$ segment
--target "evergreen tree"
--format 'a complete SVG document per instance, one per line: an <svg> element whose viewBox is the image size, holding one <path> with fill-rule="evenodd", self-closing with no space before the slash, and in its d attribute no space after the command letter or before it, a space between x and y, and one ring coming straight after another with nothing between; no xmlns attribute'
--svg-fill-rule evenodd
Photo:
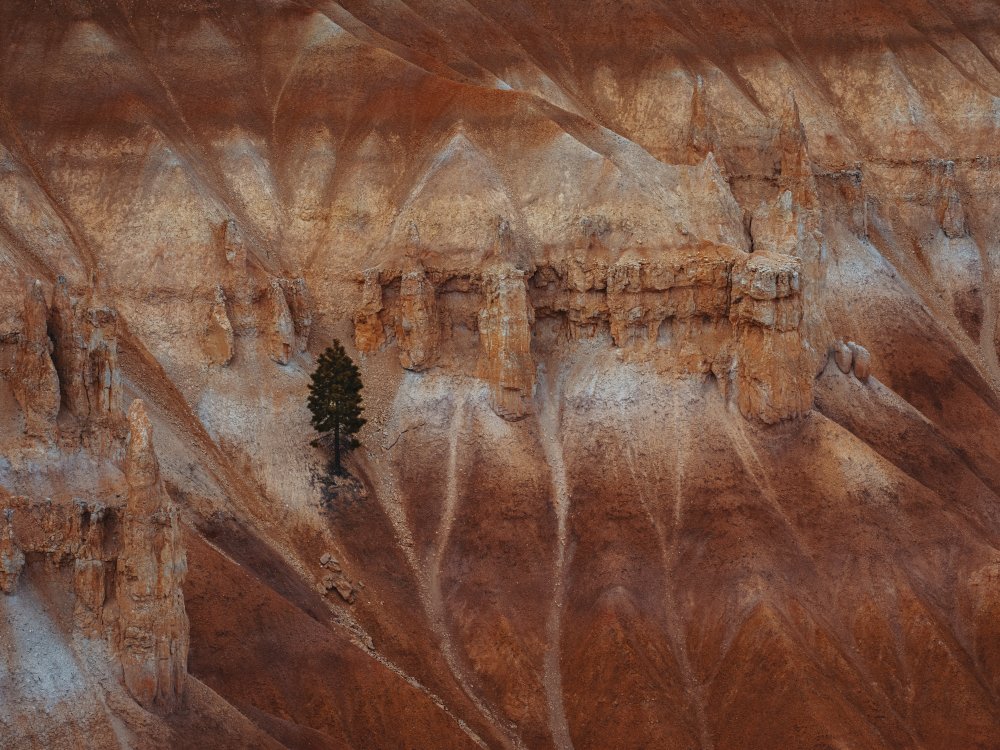
<svg viewBox="0 0 1000 750"><path fill-rule="evenodd" d="M341 455L355 448L360 444L354 436L367 421L362 417L362 398L360 393L363 387L358 369L339 341L335 340L332 346L326 349L319 358L317 367L311 376L308 403L312 416L312 426L322 435L313 445L328 442L332 432L334 459L331 469L338 475L343 474Z"/></svg>

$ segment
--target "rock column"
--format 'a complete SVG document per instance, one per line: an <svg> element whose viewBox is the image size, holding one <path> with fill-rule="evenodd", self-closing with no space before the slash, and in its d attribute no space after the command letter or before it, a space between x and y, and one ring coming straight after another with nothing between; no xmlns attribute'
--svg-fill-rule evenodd
<svg viewBox="0 0 1000 750"><path fill-rule="evenodd" d="M177 513L163 484L152 442L151 426L143 403L136 399L127 413L129 430L124 468L128 486L128 500L122 523L121 543L116 580L120 618L119 645L125 684L132 696L144 707L167 714L177 707L184 693L189 638L188 623L181 586L186 572L186 556L181 543Z"/></svg>
<svg viewBox="0 0 1000 750"><path fill-rule="evenodd" d="M422 267L405 273L402 277L400 287L400 313L397 328L400 362L405 369L421 371L431 366L436 358L439 336L439 325L437 313L435 290Z"/></svg>
<svg viewBox="0 0 1000 750"><path fill-rule="evenodd" d="M479 332L483 354L480 360L479 375L491 385L491 406L498 415L510 421L521 419L529 413L535 385L535 367L530 348L534 313L528 298L525 272L507 265L487 270L483 279L485 306L479 314Z"/></svg>
<svg viewBox="0 0 1000 750"><path fill-rule="evenodd" d="M40 281L35 280L28 294L25 308L23 329L14 362L14 370L12 382L14 393L24 412L26 433L31 437L51 438L60 406L59 378L51 357L52 343L48 336L47 325L48 309Z"/></svg>
<svg viewBox="0 0 1000 750"><path fill-rule="evenodd" d="M800 290L800 260L794 257L753 254L745 263L734 268L730 317L735 330L735 351L736 383L739 407L744 416L772 423L804 414L813 407L813 366L805 349L800 330L802 319L802 304Z"/></svg>

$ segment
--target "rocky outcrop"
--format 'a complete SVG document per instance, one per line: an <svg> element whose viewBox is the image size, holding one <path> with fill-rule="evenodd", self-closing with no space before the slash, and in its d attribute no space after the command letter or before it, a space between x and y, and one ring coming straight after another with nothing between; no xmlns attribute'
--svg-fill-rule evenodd
<svg viewBox="0 0 1000 750"><path fill-rule="evenodd" d="M119 550L118 528L121 517L121 505L107 505L99 500L78 498L67 502L20 497L11 498L2 512L7 530L0 529L0 568L4 567L4 560L13 560L15 573L12 580L16 583L18 564L24 565L24 553L32 553L44 559L50 568L73 566L74 622L75 629L91 637L114 632L116 611L107 607L109 592L113 596L111 580Z"/></svg>
<svg viewBox="0 0 1000 750"><path fill-rule="evenodd" d="M384 325L381 316L383 309L383 289L380 279L379 268L365 269L363 275L361 303L354 317L355 345L359 351L371 353L380 349L386 340Z"/></svg>
<svg viewBox="0 0 1000 750"><path fill-rule="evenodd" d="M805 351L799 328L802 320L800 261L792 256L769 256L756 253L734 268L730 317L735 331L735 382L739 407L744 416L756 418L766 423L773 423L801 415L812 409L813 366Z"/></svg>
<svg viewBox="0 0 1000 750"><path fill-rule="evenodd" d="M320 565L325 571L322 580L322 589L324 593L335 592L344 601L350 604L355 602L357 590L343 570L339 561L327 552L320 557Z"/></svg>
<svg viewBox="0 0 1000 750"><path fill-rule="evenodd" d="M112 308L104 305L92 307L88 312L86 323L86 329L89 334L87 341L87 366L84 382L91 397L90 404L91 417L102 421L118 417L122 414L122 390L121 373L118 365L116 328L118 319L117 312Z"/></svg>
<svg viewBox="0 0 1000 750"><path fill-rule="evenodd" d="M657 356L668 369L682 373L713 374L734 384L743 415L769 423L797 416L811 409L813 367L803 335L802 261L792 255L779 253L746 254L724 246L704 244L656 253L655 260L646 252L628 252L613 262L571 256L539 266L530 275L506 263L469 275L419 271L388 278L374 270L365 273L361 307L355 317L355 337L362 352L376 349L387 325L393 325L403 367L420 369L428 364L428 352L436 353L442 340L454 341L447 324L438 339L438 315L452 325L466 325L464 308L474 304L479 310L472 323L478 330L479 353L476 375L489 383L491 404L498 415L514 421L529 413L536 378L532 344L537 320L556 319L563 334L573 340L607 333L615 347L628 349L637 356ZM450 299L441 313L445 288ZM383 289L389 289L391 302L386 303Z"/></svg>
<svg viewBox="0 0 1000 750"><path fill-rule="evenodd" d="M72 569L73 630L89 638L106 638L120 663L125 687L140 705L166 714L178 707L184 693L189 635L182 588L187 566L176 511L163 484L151 437L151 427L142 402L136 399L128 412L129 431L124 468L126 492L119 491L113 482L101 497L46 499L21 496L7 497L0 512L0 589L12 594L28 554L46 571Z"/></svg>
<svg viewBox="0 0 1000 750"><path fill-rule="evenodd" d="M931 165L932 177L931 183L932 199L937 220L948 239L958 239L968 236L969 232L964 207L956 184L955 163L949 160L936 162Z"/></svg>
<svg viewBox="0 0 1000 750"><path fill-rule="evenodd" d="M128 487L128 496L121 532L121 550L118 558L116 588L120 614L119 649L126 686L135 699L145 707L163 712L174 710L183 698L189 640L188 623L181 586L186 573L186 556L181 543L177 512L163 484L152 440L152 428L142 401L136 400L131 405L128 416L129 430L124 469Z"/></svg>
<svg viewBox="0 0 1000 750"><path fill-rule="evenodd" d="M25 558L22 551L15 541L12 522L14 511L10 508L6 508L0 514L0 590L5 594L12 594L16 588L18 580L25 564Z"/></svg>
<svg viewBox="0 0 1000 750"><path fill-rule="evenodd" d="M307 350L313 321L312 313L313 307L313 302L307 286L302 277L287 279L282 277L279 281L291 315L295 338L294 352L299 353Z"/></svg>
<svg viewBox="0 0 1000 750"><path fill-rule="evenodd" d="M831 350L835 363L840 371L845 374L854 373L855 377L864 382L868 380L871 374L871 355L866 348L852 341L845 342L838 340L834 344Z"/></svg>
<svg viewBox="0 0 1000 750"><path fill-rule="evenodd" d="M871 358L870 354L866 348L853 342L848 342L847 346L849 347L853 355L853 368L855 376L862 381L868 381L871 371Z"/></svg>
<svg viewBox="0 0 1000 750"><path fill-rule="evenodd" d="M259 260L250 254L245 236L234 219L228 219L221 226L221 244L225 262L208 309L204 350L210 364L229 365L235 352L235 338L247 337L258 342L260 353L280 365L287 365L295 355L304 351L308 344L312 323L312 300L305 281L302 277L289 278L275 275L265 269Z"/></svg>
<svg viewBox="0 0 1000 750"><path fill-rule="evenodd" d="M532 279L531 300L538 318L556 317L564 320L571 338L594 335L600 330L608 330L615 346L657 345L662 324L668 320L693 320L717 321L725 318L729 305L730 278L735 253L730 249L707 246L702 248L682 250L654 260L638 255L627 255L610 265L600 259L588 262L571 258L538 268Z"/></svg>
<svg viewBox="0 0 1000 750"><path fill-rule="evenodd" d="M75 601L74 622L85 634L96 635L108 624L105 609L118 549L117 541L114 537L115 525L117 518L115 511L100 503L87 504L77 503L79 523L79 544L73 556Z"/></svg>
<svg viewBox="0 0 1000 750"><path fill-rule="evenodd" d="M851 372L853 361L853 352L849 346L842 341L836 341L832 349L832 352L835 363L840 371L845 375Z"/></svg>
<svg viewBox="0 0 1000 750"><path fill-rule="evenodd" d="M525 271L505 265L487 270L482 278L484 305L479 315L479 331L482 351L478 370L479 374L490 386L491 404L495 412L504 419L515 420L522 418L529 413L535 385L535 366L531 351L532 326L534 322L534 312L528 298Z"/></svg>
<svg viewBox="0 0 1000 750"><path fill-rule="evenodd" d="M226 297L221 285L216 285L215 299L210 308L208 321L204 338L204 347L207 355L212 364L224 366L231 362L234 354L234 337L232 325L228 315L226 304Z"/></svg>
<svg viewBox="0 0 1000 750"><path fill-rule="evenodd" d="M56 283L49 320L54 342L54 360L59 376L63 406L74 416L81 428L98 425L118 429L123 419L123 390L118 358L118 312L98 299L95 290L89 290L81 299L72 295L65 279L60 277Z"/></svg>
<svg viewBox="0 0 1000 750"><path fill-rule="evenodd" d="M272 279L268 287L263 307L264 313L261 325L264 329L263 335L268 354L272 360L279 364L284 365L288 364L296 348L294 322L280 282L276 279Z"/></svg>
<svg viewBox="0 0 1000 750"><path fill-rule="evenodd" d="M439 338L439 325L436 302L436 291L421 266L404 273L400 282L399 297L399 306L400 310L396 326L396 338L399 349L400 364L406 369L417 371L425 370L433 364L437 353Z"/></svg>
<svg viewBox="0 0 1000 750"><path fill-rule="evenodd" d="M26 297L22 330L20 334L14 359L12 383L14 394L21 406L25 422L25 431L29 436L39 438L51 438L60 406L59 378L51 356L53 347L47 331L48 308L41 282L36 280L31 286Z"/></svg>
<svg viewBox="0 0 1000 750"><path fill-rule="evenodd" d="M60 276L57 280L53 293L53 300L48 322L54 342L53 359L59 376L62 406L75 416L86 418L90 410L90 400L85 383L87 368L86 342L83 331L79 330L82 322L77 311L78 303L70 294L69 286L65 277Z"/></svg>

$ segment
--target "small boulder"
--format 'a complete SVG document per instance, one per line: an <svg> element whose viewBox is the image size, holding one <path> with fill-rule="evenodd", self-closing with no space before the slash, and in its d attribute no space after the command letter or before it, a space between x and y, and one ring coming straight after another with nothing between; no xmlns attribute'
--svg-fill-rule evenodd
<svg viewBox="0 0 1000 750"><path fill-rule="evenodd" d="M862 381L867 381L870 375L871 369L871 356L866 348L853 342L848 342L848 346L853 355L853 363L854 373L857 378Z"/></svg>
<svg viewBox="0 0 1000 750"><path fill-rule="evenodd" d="M834 344L833 352L835 363L842 373L847 374L851 371L854 358L854 354L851 348L841 340Z"/></svg>

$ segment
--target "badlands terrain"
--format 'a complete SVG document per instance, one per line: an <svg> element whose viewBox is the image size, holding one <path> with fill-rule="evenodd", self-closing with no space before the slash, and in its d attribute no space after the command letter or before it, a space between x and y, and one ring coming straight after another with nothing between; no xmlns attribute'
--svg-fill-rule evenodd
<svg viewBox="0 0 1000 750"><path fill-rule="evenodd" d="M1000 7L989 0L6 0L0 4L0 748L665 749L1000 749ZM309 423L305 389L317 354L339 338L363 371L367 421L347 479L329 481Z"/></svg>

